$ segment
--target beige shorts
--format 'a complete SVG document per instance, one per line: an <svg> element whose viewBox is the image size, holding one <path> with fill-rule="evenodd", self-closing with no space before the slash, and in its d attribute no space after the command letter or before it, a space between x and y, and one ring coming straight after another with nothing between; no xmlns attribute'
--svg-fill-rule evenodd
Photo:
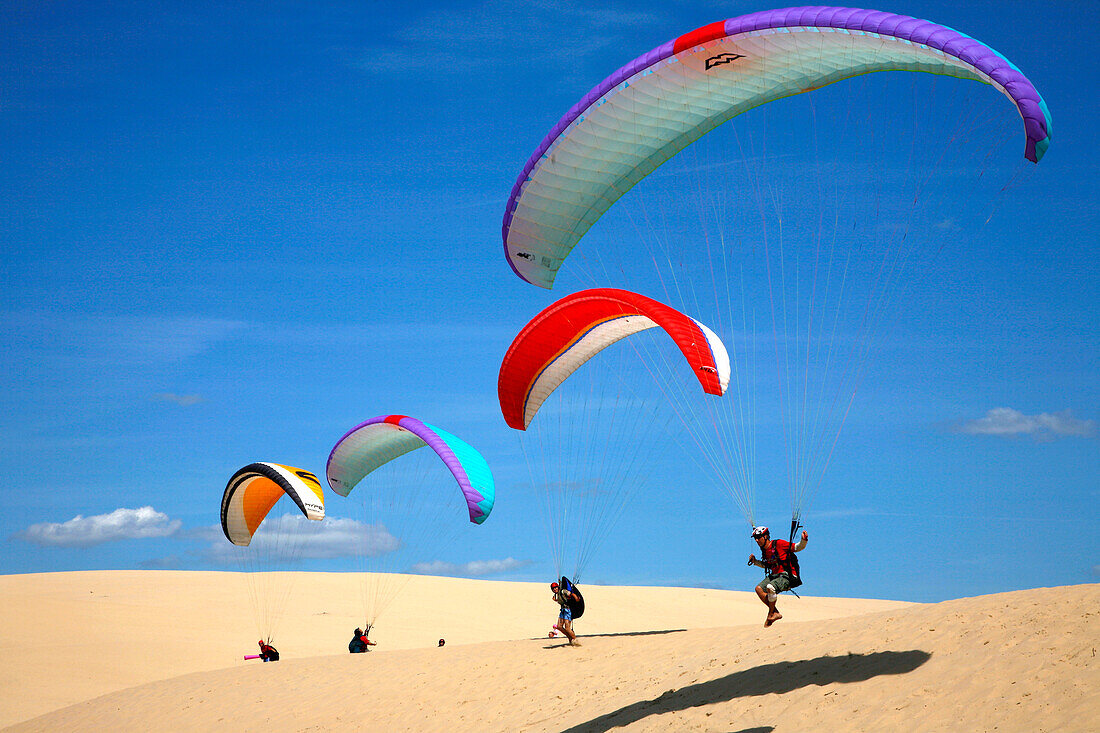
<svg viewBox="0 0 1100 733"><path fill-rule="evenodd" d="M761 581L757 587L767 590L766 586L770 585L774 588L774 592L778 593L789 590L791 587L790 576L786 573L782 573L777 576L770 576Z"/></svg>

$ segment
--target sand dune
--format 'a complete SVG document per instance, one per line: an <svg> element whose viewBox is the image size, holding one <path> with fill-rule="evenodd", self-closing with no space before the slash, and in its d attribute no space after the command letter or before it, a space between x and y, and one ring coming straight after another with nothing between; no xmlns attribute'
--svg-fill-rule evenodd
<svg viewBox="0 0 1100 733"><path fill-rule="evenodd" d="M375 635L381 646L369 655L348 655L344 648L356 615L343 574L300 574L278 645L285 658L275 665L240 661L254 643L247 602L222 600L235 592L241 578L229 573L109 572L0 577L5 606L0 666L6 681L1 722L23 721L11 730L294 730L603 731L622 726L629 730L795 731L809 730L1100 730L1100 673L1097 613L1100 585L1026 591L925 605L848 599L784 598L784 619L771 629L761 628L763 606L748 593L688 589L587 587L590 610L577 624L584 645L576 649L545 637L555 611L543 585L413 577ZM156 638L167 619L176 639L161 642ZM71 634L56 624L80 620ZM449 639L443 650L434 646L439 636Z"/></svg>

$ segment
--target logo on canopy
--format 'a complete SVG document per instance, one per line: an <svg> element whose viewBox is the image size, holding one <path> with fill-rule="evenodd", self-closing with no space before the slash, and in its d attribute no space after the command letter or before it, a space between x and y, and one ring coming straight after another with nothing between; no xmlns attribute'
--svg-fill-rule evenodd
<svg viewBox="0 0 1100 733"><path fill-rule="evenodd" d="M705 63L705 70L709 70L716 66L732 63L733 61L746 57L742 54L730 53L723 53L707 59Z"/></svg>

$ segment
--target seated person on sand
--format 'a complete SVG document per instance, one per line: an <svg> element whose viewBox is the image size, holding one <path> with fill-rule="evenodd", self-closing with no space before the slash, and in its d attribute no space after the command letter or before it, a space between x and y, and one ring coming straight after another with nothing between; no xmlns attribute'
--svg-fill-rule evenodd
<svg viewBox="0 0 1100 733"><path fill-rule="evenodd" d="M558 622L553 627L565 635L572 646L580 646L572 629L572 611L570 601L578 601L579 597L568 588L561 587L557 582L552 582L550 586L555 601L560 607Z"/></svg>
<svg viewBox="0 0 1100 733"><path fill-rule="evenodd" d="M762 551L762 559L757 560L754 554L750 554L748 564L764 568L767 575L755 588L758 597L769 608L764 625L768 627L783 617L776 608L778 593L788 590L800 584L797 561L793 554L805 548L808 540L808 533L803 530L800 541L796 546L785 540L771 540L769 529L763 525L753 528L752 536L757 542Z"/></svg>
<svg viewBox="0 0 1100 733"><path fill-rule="evenodd" d="M370 651L368 647L377 644L368 639L366 635L360 628L355 628L352 639L347 646L350 653L362 653Z"/></svg>

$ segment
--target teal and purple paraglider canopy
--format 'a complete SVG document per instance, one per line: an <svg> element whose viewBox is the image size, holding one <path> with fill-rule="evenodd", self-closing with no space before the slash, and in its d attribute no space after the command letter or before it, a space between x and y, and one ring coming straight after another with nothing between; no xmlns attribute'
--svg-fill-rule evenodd
<svg viewBox="0 0 1100 733"><path fill-rule="evenodd" d="M492 474L484 458L468 444L447 432L411 417L400 415L382 415L366 421L353 428L338 441L330 453L326 469L327 478L332 489L342 496L347 496L363 478L376 469L413 450L427 446L437 454L454 477L466 501L471 522L481 524L487 519L494 505L495 491Z"/></svg>

